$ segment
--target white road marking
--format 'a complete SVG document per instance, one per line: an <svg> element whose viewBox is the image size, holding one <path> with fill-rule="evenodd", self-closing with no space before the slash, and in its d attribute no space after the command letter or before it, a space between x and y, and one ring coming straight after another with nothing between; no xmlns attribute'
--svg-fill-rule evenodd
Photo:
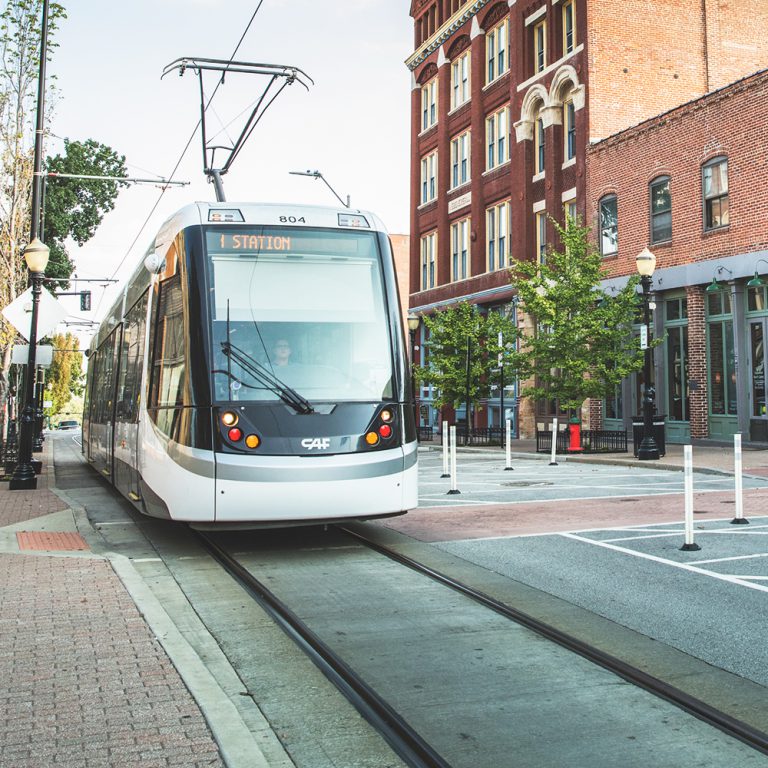
<svg viewBox="0 0 768 768"><path fill-rule="evenodd" d="M768 585L756 584L739 577L717 573L688 564L675 561L617 546L569 533L562 533L561 536L585 543L654 562L694 573L759 591L768 592Z"/></svg>

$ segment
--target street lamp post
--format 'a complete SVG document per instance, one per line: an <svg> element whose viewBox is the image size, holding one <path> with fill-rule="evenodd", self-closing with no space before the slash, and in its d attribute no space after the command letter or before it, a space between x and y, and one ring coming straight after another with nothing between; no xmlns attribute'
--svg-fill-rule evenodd
<svg viewBox="0 0 768 768"><path fill-rule="evenodd" d="M30 273L32 285L32 302L31 327L29 337L29 351L25 383L24 407L21 418L19 458L9 484L9 490L34 490L37 486L37 479L32 459L33 444L35 437L36 410L35 392L38 309L42 290L42 283L49 256L49 248L36 237L25 249L24 254Z"/></svg>
<svg viewBox="0 0 768 768"><path fill-rule="evenodd" d="M407 318L410 339L411 357L411 385L415 425L418 434L419 426L419 416L414 369L416 362L416 353L417 349L416 342L416 334L420 325L420 317L415 314L409 314Z"/></svg>
<svg viewBox="0 0 768 768"><path fill-rule="evenodd" d="M642 252L636 257L637 270L641 277L641 283L643 294L644 323L645 329L644 370L643 417L643 438L638 450L638 460L658 460L660 456L658 447L653 432L653 423L655 391L651 383L652 362L650 340L650 301L649 294L652 276L655 269L656 257L648 248L644 248Z"/></svg>

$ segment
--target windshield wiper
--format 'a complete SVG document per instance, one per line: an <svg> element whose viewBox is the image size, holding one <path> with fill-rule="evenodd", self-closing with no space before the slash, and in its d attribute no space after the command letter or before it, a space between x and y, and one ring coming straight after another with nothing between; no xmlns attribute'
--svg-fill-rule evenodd
<svg viewBox="0 0 768 768"><path fill-rule="evenodd" d="M230 361L234 361L270 391L299 413L306 414L313 413L314 409L309 401L279 379L268 369L241 349L230 342L221 342L222 350Z"/></svg>

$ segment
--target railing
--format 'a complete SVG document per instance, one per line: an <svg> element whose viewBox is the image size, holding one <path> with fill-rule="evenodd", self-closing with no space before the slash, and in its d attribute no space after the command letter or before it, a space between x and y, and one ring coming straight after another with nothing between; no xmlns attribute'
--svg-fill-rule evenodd
<svg viewBox="0 0 768 768"><path fill-rule="evenodd" d="M628 438L627 431L597 430L581 430L581 445L583 453L609 453L628 452ZM551 453L552 443L552 432L536 430L536 452ZM558 432L556 448L558 453L567 453L569 446L569 433L567 429Z"/></svg>
<svg viewBox="0 0 768 768"><path fill-rule="evenodd" d="M500 427L473 428L470 432L468 443L467 441L466 428L462 425L458 425L456 430L457 442L461 445L500 445L504 433ZM442 433L435 431L430 427L421 426L418 428L419 442L442 442Z"/></svg>

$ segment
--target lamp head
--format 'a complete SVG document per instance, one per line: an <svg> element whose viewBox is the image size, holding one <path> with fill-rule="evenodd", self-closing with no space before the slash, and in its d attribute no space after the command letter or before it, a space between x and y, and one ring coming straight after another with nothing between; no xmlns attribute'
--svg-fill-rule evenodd
<svg viewBox="0 0 768 768"><path fill-rule="evenodd" d="M636 264L638 273L644 277L651 277L654 273L656 262L656 257L646 246L636 258Z"/></svg>
<svg viewBox="0 0 768 768"><path fill-rule="evenodd" d="M720 291L720 287L715 276L712 281L705 290L706 293L711 294L716 293Z"/></svg>
<svg viewBox="0 0 768 768"><path fill-rule="evenodd" d="M746 284L748 288L755 288L762 287L763 283L756 270L753 278L749 280Z"/></svg>
<svg viewBox="0 0 768 768"><path fill-rule="evenodd" d="M50 249L40 239L36 237L28 244L24 250L24 257L29 270L34 273L42 273L45 271L49 258Z"/></svg>
<svg viewBox="0 0 768 768"><path fill-rule="evenodd" d="M407 321L408 327L411 332L415 332L418 328L420 324L420 317L415 314L408 314Z"/></svg>

